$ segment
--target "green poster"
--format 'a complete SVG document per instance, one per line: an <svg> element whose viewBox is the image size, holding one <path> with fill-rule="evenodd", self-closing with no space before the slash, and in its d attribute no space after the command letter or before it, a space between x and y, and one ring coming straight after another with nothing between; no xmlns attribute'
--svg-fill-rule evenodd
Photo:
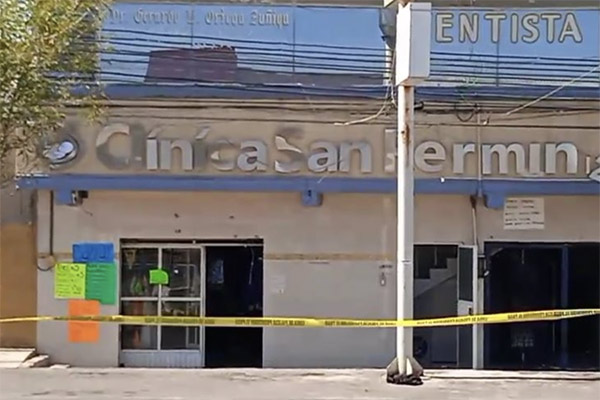
<svg viewBox="0 0 600 400"><path fill-rule="evenodd" d="M85 298L91 300L98 300L102 304L115 304L116 298L116 280L117 282L116 265L113 263L87 263L86 280L86 285Z"/></svg>
<svg viewBox="0 0 600 400"><path fill-rule="evenodd" d="M150 280L150 284L155 284L168 285L169 281L169 276L167 272L163 270L159 269L149 270Z"/></svg>
<svg viewBox="0 0 600 400"><path fill-rule="evenodd" d="M86 265L79 263L58 263L55 267L54 276L55 274L54 290L55 294L55 298L62 299L85 299L86 277Z"/></svg>

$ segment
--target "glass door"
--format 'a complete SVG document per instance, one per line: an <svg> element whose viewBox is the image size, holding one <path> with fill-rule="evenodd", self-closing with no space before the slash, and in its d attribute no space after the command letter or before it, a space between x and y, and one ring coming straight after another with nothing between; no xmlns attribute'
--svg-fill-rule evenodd
<svg viewBox="0 0 600 400"><path fill-rule="evenodd" d="M203 286L204 266L204 253L201 247L169 245L123 245L121 260L121 311L123 315L164 316L204 316ZM202 367L204 362L203 351L203 328L198 326L138 326L122 325L121 330L121 345L120 362L123 366L156 367Z"/></svg>
<svg viewBox="0 0 600 400"><path fill-rule="evenodd" d="M160 315L167 316L202 316L202 281L201 277L202 253L201 248L163 248L161 254L162 261L161 269L167 273L170 282L166 285L160 285ZM202 342L201 337L201 330L199 326L191 327L161 326L159 332L160 349L169 350L200 350Z"/></svg>

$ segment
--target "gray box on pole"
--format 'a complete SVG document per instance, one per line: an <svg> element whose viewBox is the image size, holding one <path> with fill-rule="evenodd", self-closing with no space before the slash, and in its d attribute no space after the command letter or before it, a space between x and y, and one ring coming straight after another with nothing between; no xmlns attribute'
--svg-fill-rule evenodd
<svg viewBox="0 0 600 400"><path fill-rule="evenodd" d="M396 24L396 85L414 86L428 78L430 73L431 29L431 3L414 3L410 2L406 6L398 8Z"/></svg>

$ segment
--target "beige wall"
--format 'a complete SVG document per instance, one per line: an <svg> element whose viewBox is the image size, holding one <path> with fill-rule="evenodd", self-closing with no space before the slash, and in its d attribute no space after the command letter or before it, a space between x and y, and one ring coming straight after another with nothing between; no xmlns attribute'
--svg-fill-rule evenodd
<svg viewBox="0 0 600 400"><path fill-rule="evenodd" d="M36 315L37 302L36 279L37 274L36 267L35 228L33 216L33 196L31 192L25 191L17 191L13 186L0 190L0 318ZM35 323L0 324L0 347L35 347L36 341L36 334Z"/></svg>
<svg viewBox="0 0 600 400"><path fill-rule="evenodd" d="M55 211L55 250L61 258L70 259L71 243L78 241L111 241L117 245L122 238L155 239L194 239L263 238L265 245L264 315L375 318L393 318L395 314L395 269L381 270L380 265L393 261L395 249L395 201L392 195L326 194L322 207L304 207L298 193L264 193L260 194L213 192L176 193L92 191L81 207L56 206ZM276 329L264 329L264 365L282 367L321 366L339 367L348 366L380 367L389 362L394 352L394 330L350 329ZM526 232L503 231L501 211L478 207L478 225L480 244L487 240L534 241L600 241L600 197L546 197L546 230ZM473 243L470 201L467 196L417 195L416 200L416 242L421 243ZM100 342L96 344L69 344L66 339L67 329L64 323L40 323L38 327L38 346L41 351L51 354L57 362L94 366L116 366L118 361L117 326L102 324ZM53 276L51 272L38 272L38 306L40 314L66 314L66 301L53 299ZM40 253L47 252L48 193L40 193L38 244ZM104 314L118 313L118 306L101 306ZM386 282L380 285L382 271Z"/></svg>
<svg viewBox="0 0 600 400"><path fill-rule="evenodd" d="M503 209L494 209L486 208L480 199L477 208L477 228L480 247L485 242L495 241L566 242L583 242L587 241L600 242L600 196L544 196L545 218L545 230L505 230L503 224ZM473 233L473 223L471 205L468 197L459 195L417 195L415 204L416 210L415 233L415 242L420 243L449 243L474 244Z"/></svg>
<svg viewBox="0 0 600 400"><path fill-rule="evenodd" d="M312 208L302 206L299 194L183 193L163 193L92 192L82 207L56 206L55 211L55 251L68 259L72 243L81 240L109 240L118 245L120 238L189 239L265 238L265 262L264 315L361 317L370 318L389 318L394 316L394 288L391 274L385 286L380 285L380 266L393 247L394 202L387 196L387 213L384 204L386 196L366 195L327 196L322 207ZM265 329L264 366L384 366L391 359L394 349L394 336L392 330L299 330ZM102 324L100 344L68 344L66 323L40 323L38 327L38 344L40 351L51 354L56 361L78 365L101 366L117 366L118 350L116 325ZM66 301L53 299L53 273L41 271L38 275L39 311L43 314L66 314ZM45 251L47 214L44 209L48 201L47 194L40 194L40 251ZM117 306L102 306L102 313L110 314L119 312ZM281 278L285 281L284 293L279 293ZM324 255L337 260L316 261Z"/></svg>

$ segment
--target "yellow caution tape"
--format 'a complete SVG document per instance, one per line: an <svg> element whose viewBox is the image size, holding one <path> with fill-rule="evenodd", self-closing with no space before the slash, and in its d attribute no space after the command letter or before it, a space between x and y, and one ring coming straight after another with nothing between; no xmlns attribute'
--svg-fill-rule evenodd
<svg viewBox="0 0 600 400"><path fill-rule="evenodd" d="M350 319L328 318L298 318L276 317L253 317L247 318L225 317L188 317L166 316L126 316L122 315L100 316L41 316L6 318L1 318L0 323L34 322L51 321L73 321L106 322L128 325L158 325L244 327L363 327L374 328L397 327L430 327L524 322L564 319L600 315L600 309L572 309L568 310L549 310L462 316L428 319L406 320Z"/></svg>

